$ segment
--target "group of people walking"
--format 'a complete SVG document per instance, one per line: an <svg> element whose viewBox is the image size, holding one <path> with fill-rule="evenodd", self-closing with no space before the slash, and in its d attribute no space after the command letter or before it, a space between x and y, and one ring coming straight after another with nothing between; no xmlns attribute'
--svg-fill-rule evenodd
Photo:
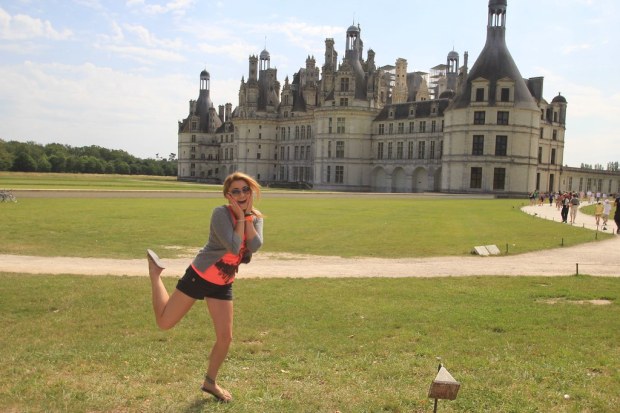
<svg viewBox="0 0 620 413"><path fill-rule="evenodd" d="M561 218L563 223L567 223L574 224L576 219L579 208L582 202L595 203L595 222L597 227L607 231L609 217L612 216L612 210L614 210L613 219L616 225L615 233L620 234L620 193L610 197L606 194L588 192L584 193L571 192L543 193L534 191L529 194L530 205L543 205L548 198L549 206L553 206L554 202L557 210L560 211Z"/></svg>

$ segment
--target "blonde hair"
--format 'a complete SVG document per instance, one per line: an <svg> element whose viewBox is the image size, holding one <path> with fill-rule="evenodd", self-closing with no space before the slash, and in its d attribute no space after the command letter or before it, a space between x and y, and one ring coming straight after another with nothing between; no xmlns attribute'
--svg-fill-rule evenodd
<svg viewBox="0 0 620 413"><path fill-rule="evenodd" d="M243 180L251 190L253 195L257 200L260 199L261 190L261 186L255 179L248 175L242 172L236 171L226 177L223 183L223 193L225 197L230 190L231 185L234 181ZM253 207L252 210L253 213L258 216L263 216L258 210Z"/></svg>

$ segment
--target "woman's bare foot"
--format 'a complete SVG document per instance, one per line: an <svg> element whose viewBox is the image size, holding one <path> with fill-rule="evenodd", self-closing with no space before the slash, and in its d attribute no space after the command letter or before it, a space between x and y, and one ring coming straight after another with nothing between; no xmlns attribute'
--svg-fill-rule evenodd
<svg viewBox="0 0 620 413"><path fill-rule="evenodd" d="M203 391L210 394L215 397L218 401L223 403L227 403L232 401L232 395L226 390L217 385L216 382L208 377L205 377L205 380L201 389Z"/></svg>
<svg viewBox="0 0 620 413"><path fill-rule="evenodd" d="M147 259L149 267L149 275L151 279L159 277L165 267L162 264L159 258L156 253L149 249L147 252Z"/></svg>

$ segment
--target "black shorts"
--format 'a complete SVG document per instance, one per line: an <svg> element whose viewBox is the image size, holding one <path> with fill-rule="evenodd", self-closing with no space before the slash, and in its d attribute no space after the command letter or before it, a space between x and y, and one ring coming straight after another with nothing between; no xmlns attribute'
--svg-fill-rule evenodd
<svg viewBox="0 0 620 413"><path fill-rule="evenodd" d="M207 298L211 298L228 301L233 300L232 283L224 285L218 285L207 281L198 275L191 265L187 269L183 277L177 283L176 289L197 300L201 300Z"/></svg>

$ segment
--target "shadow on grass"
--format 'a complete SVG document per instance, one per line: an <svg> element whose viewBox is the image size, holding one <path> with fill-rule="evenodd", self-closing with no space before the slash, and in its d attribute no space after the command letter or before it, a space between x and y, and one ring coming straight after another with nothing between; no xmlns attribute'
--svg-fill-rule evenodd
<svg viewBox="0 0 620 413"><path fill-rule="evenodd" d="M214 399L210 398L199 397L201 398L197 398L183 410L183 412L188 413L203 412L205 406L218 402Z"/></svg>

